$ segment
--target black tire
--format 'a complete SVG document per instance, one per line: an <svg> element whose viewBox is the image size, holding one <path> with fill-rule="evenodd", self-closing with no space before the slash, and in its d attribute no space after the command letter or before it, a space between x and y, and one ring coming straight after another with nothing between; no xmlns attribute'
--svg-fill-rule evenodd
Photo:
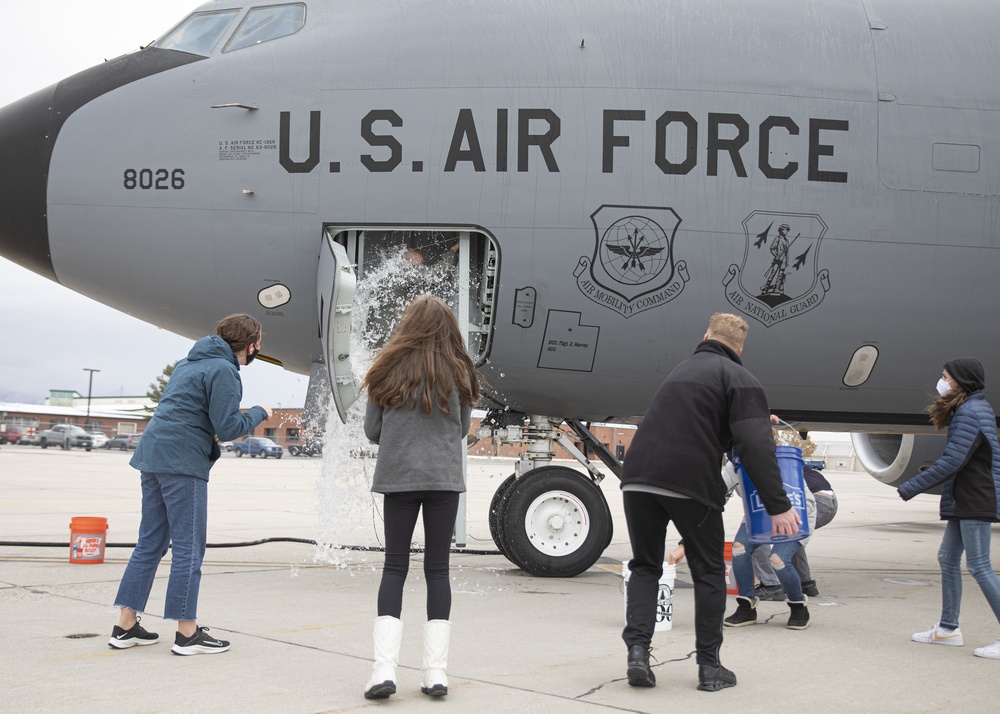
<svg viewBox="0 0 1000 714"><path fill-rule="evenodd" d="M92 447L85 447L85 451L88 452L90 452L92 449Z"/></svg>
<svg viewBox="0 0 1000 714"><path fill-rule="evenodd" d="M47 449L48 445L47 440L43 438L44 439L41 439L39 444L42 449Z"/></svg>
<svg viewBox="0 0 1000 714"><path fill-rule="evenodd" d="M123 451L127 451L127 446L126 444L122 444L119 449Z"/></svg>
<svg viewBox="0 0 1000 714"><path fill-rule="evenodd" d="M261 454L262 458L266 459L267 457L268 459L268 454L266 451L262 451Z"/></svg>
<svg viewBox="0 0 1000 714"><path fill-rule="evenodd" d="M503 511L501 506L504 495L514 484L516 480L516 475L512 474L500 484L495 492L491 501L488 519L489 527L491 536L498 549L507 557L507 554L503 536L501 532L503 523Z"/></svg>
<svg viewBox="0 0 1000 714"><path fill-rule="evenodd" d="M299 447L296 445L291 445L288 450L289 454L294 457L298 456L301 452Z"/></svg>
<svg viewBox="0 0 1000 714"><path fill-rule="evenodd" d="M277 459L281 459L282 457L282 455L280 454L278 454L274 457Z"/></svg>
<svg viewBox="0 0 1000 714"><path fill-rule="evenodd" d="M572 577L585 571L595 564L609 543L613 530L609 507L599 487L585 475L567 467L549 466L536 469L524 475L513 489L505 508L503 532L505 543L510 552L509 558L530 574L542 577ZM525 524L529 514L534 518L532 526Z"/></svg>
<svg viewBox="0 0 1000 714"><path fill-rule="evenodd" d="M242 457L243 455L243 450L239 448L235 448L234 451L237 457Z"/></svg>

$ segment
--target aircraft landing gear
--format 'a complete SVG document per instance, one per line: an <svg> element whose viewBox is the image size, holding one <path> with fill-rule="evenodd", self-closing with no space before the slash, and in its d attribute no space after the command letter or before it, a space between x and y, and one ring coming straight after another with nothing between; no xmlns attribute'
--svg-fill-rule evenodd
<svg viewBox="0 0 1000 714"><path fill-rule="evenodd" d="M613 538L613 525L610 510L598 484L604 476L547 417L532 415L527 426L482 427L476 436L494 436L511 443L528 443L528 451L523 453L516 472L501 483L492 499L489 516L490 532L499 550L513 563L530 574L545 577L570 577L585 571L595 563ZM558 442L589 470L586 474L571 468L551 465L553 442ZM570 421L570 425L579 436L596 441L580 423ZM620 464L607 454L618 468Z"/></svg>

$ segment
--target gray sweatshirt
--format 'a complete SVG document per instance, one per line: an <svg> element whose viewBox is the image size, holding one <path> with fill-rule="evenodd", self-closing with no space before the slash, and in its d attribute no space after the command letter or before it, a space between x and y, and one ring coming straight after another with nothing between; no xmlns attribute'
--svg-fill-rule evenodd
<svg viewBox="0 0 1000 714"><path fill-rule="evenodd" d="M429 415L419 409L380 407L368 400L364 425L366 437L380 446L371 491L378 493L390 493L427 490L461 492L467 491L462 474L462 457L471 423L471 407L460 405L458 391L453 391L449 398L450 415L444 414L435 403L433 413Z"/></svg>

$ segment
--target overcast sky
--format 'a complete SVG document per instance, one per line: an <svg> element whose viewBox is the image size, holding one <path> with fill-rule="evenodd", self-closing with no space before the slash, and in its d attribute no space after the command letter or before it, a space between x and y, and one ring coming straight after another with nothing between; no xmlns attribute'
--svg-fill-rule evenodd
<svg viewBox="0 0 1000 714"><path fill-rule="evenodd" d="M69 290L0 257L0 325L3 329L0 354L0 401L40 403L51 389L73 389L85 395L89 386L86 368L100 369L93 379L93 395L142 395L167 364L186 355L192 342L119 312ZM87 0L5 0L3 17L6 30L0 49L0 107L84 69L148 44L201 4L198 0ZM242 371L245 406L263 402L273 406L300 407L304 401L308 378L259 361Z"/></svg>

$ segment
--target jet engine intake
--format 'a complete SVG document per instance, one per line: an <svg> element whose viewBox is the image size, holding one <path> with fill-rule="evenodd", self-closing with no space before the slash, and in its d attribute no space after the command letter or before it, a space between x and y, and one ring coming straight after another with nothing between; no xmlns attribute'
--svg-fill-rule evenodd
<svg viewBox="0 0 1000 714"><path fill-rule="evenodd" d="M896 487L928 467L943 453L946 441L946 436L925 435L864 433L852 432L851 439L856 455L864 469L877 480L889 486ZM941 492L938 488L932 492Z"/></svg>

